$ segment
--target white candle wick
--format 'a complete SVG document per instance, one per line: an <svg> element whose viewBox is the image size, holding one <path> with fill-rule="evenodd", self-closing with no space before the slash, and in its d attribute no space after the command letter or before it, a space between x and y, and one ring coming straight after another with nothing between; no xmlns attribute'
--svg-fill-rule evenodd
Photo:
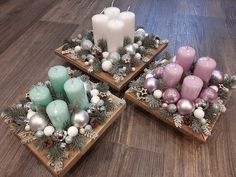
<svg viewBox="0 0 236 177"><path fill-rule="evenodd" d="M129 11L130 7L131 6L128 6L127 11Z"/></svg>
<svg viewBox="0 0 236 177"><path fill-rule="evenodd" d="M111 7L113 7L115 0L113 0L111 4Z"/></svg>
<svg viewBox="0 0 236 177"><path fill-rule="evenodd" d="M105 6L104 9L99 13L102 14L106 8Z"/></svg>

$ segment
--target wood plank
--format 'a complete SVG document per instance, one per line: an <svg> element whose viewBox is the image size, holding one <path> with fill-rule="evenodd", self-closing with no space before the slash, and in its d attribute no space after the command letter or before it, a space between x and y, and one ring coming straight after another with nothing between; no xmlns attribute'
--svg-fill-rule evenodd
<svg viewBox="0 0 236 177"><path fill-rule="evenodd" d="M62 54L62 47L59 47L59 48L55 50L55 54L59 56L66 61L67 61L77 67L84 72L89 75L101 81L108 83L108 85L117 91L121 91L125 89L128 85L130 81L140 74L144 69L155 57L157 55L161 52L166 48L168 44L163 44L159 46L158 49L153 50L153 55L151 55L145 56L150 59L149 60L148 62L144 62L142 61L139 65L135 67L136 69L135 71L128 74L127 75L121 82L117 83L115 81L112 76L108 73L104 72L91 72L93 73L88 72L88 70L89 66L85 65L85 63L81 60L75 60L72 58L71 58L69 54Z"/></svg>
<svg viewBox="0 0 236 177"><path fill-rule="evenodd" d="M206 135L202 133L197 133L192 131L192 129L188 126L184 124L183 123L181 128L176 128L174 122L172 118L161 118L161 114L158 109L154 109L150 108L146 102L138 100L137 97L134 92L130 89L128 89L125 93L125 98L126 98L132 102L148 112L148 113L152 114L156 118L173 127L177 129L184 134L189 136L201 142L206 142L206 141L209 136ZM218 120L220 117L221 113L218 113L216 120L210 124L210 126L213 130L215 125L215 124ZM229 99L230 98L232 91L230 91L229 95Z"/></svg>
<svg viewBox="0 0 236 177"><path fill-rule="evenodd" d="M53 175L57 177L61 177L65 175L74 165L93 145L102 135L111 124L118 118L119 118L121 113L125 110L126 106L126 104L122 104L115 110L113 111L111 115L104 124L99 125L93 130L97 132L98 136L95 140L93 139L86 139L86 141L84 145L80 151L70 151L69 154L70 152L69 158L65 159L63 169L58 173L55 172L53 167L49 166L48 164L48 160L43 151L44 150L38 150L34 144L32 143L26 144L26 146L45 166ZM116 100L120 99L118 98L113 95L113 98L115 102L117 102ZM17 135L18 138L20 139L21 138Z"/></svg>
<svg viewBox="0 0 236 177"><path fill-rule="evenodd" d="M24 0L10 0L7 2L3 3L0 7L0 40L0 54L6 49L15 41L29 28L36 22L40 19L43 14L52 6L55 1L56 0L42 0L38 1Z"/></svg>

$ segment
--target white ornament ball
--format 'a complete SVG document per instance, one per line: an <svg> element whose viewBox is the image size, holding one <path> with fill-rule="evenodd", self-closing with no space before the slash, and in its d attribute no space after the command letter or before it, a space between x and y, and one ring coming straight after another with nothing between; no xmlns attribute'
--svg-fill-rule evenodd
<svg viewBox="0 0 236 177"><path fill-rule="evenodd" d="M85 62L84 62L86 66L90 65L91 64L87 61Z"/></svg>
<svg viewBox="0 0 236 177"><path fill-rule="evenodd" d="M92 130L92 126L90 125L86 125L85 127L85 131L91 131Z"/></svg>
<svg viewBox="0 0 236 177"><path fill-rule="evenodd" d="M136 53L135 56L136 59L140 60L141 58L141 54L140 53Z"/></svg>
<svg viewBox="0 0 236 177"><path fill-rule="evenodd" d="M85 134L85 129L84 128L80 128L80 134L83 134L81 135Z"/></svg>
<svg viewBox="0 0 236 177"><path fill-rule="evenodd" d="M131 70L134 71L137 69L134 67L132 67Z"/></svg>
<svg viewBox="0 0 236 177"><path fill-rule="evenodd" d="M145 33L145 30L143 28L140 28L136 30L144 33Z"/></svg>
<svg viewBox="0 0 236 177"><path fill-rule="evenodd" d="M72 143L73 139L73 137L69 136L68 135L65 139L66 144L68 144Z"/></svg>
<svg viewBox="0 0 236 177"><path fill-rule="evenodd" d="M34 115L37 113L31 110L28 110L27 117L27 119L29 119Z"/></svg>
<svg viewBox="0 0 236 177"><path fill-rule="evenodd" d="M101 99L97 96L93 96L91 99L91 101L93 104L97 104L100 100Z"/></svg>
<svg viewBox="0 0 236 177"><path fill-rule="evenodd" d="M203 118L201 119L200 120L200 121L203 125L207 123L207 120Z"/></svg>
<svg viewBox="0 0 236 177"><path fill-rule="evenodd" d="M69 136L73 137L77 135L78 135L78 128L74 126L72 126L68 128L67 132Z"/></svg>
<svg viewBox="0 0 236 177"><path fill-rule="evenodd" d="M162 91L160 90L155 90L153 94L153 95L155 98L160 99L162 96Z"/></svg>
<svg viewBox="0 0 236 177"><path fill-rule="evenodd" d="M102 65L102 69L107 72L111 70L112 68L112 62L107 60L103 62Z"/></svg>
<svg viewBox="0 0 236 177"><path fill-rule="evenodd" d="M50 136L54 133L55 129L53 126L48 126L44 128L44 133L46 136Z"/></svg>
<svg viewBox="0 0 236 177"><path fill-rule="evenodd" d="M194 117L198 118L199 119L203 119L205 115L204 111L203 110L198 108L198 110L197 108L194 112Z"/></svg>
<svg viewBox="0 0 236 177"><path fill-rule="evenodd" d="M162 106L164 108L165 108L169 105L167 103L163 103Z"/></svg>
<svg viewBox="0 0 236 177"><path fill-rule="evenodd" d="M30 131L30 126L28 125L25 126L25 131Z"/></svg>
<svg viewBox="0 0 236 177"><path fill-rule="evenodd" d="M218 91L218 87L214 85L210 86L210 88L214 89L217 93Z"/></svg>
<svg viewBox="0 0 236 177"><path fill-rule="evenodd" d="M137 43L140 47L142 45L142 41L138 41Z"/></svg>
<svg viewBox="0 0 236 177"><path fill-rule="evenodd" d="M154 76L150 73L145 76L146 79L151 78Z"/></svg>
<svg viewBox="0 0 236 177"><path fill-rule="evenodd" d="M94 89L90 91L90 94L93 96L98 96L99 95L99 91L96 89Z"/></svg>
<svg viewBox="0 0 236 177"><path fill-rule="evenodd" d="M104 59L108 58L109 54L109 52L103 52L102 55Z"/></svg>
<svg viewBox="0 0 236 177"><path fill-rule="evenodd" d="M137 49L138 49L139 45L137 43L133 43L134 48Z"/></svg>
<svg viewBox="0 0 236 177"><path fill-rule="evenodd" d="M80 52L82 48L81 46L76 46L74 49L75 52Z"/></svg>

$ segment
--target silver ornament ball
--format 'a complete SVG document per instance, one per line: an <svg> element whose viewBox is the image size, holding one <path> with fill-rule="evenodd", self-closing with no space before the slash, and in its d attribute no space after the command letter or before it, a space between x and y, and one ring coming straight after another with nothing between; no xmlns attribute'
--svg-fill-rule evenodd
<svg viewBox="0 0 236 177"><path fill-rule="evenodd" d="M143 40L145 37L145 31L140 31L142 30L139 31L137 30L134 35L135 37L141 40Z"/></svg>
<svg viewBox="0 0 236 177"><path fill-rule="evenodd" d="M57 141L63 141L65 138L67 134L67 132L63 130L56 130L53 134L53 139Z"/></svg>
<svg viewBox="0 0 236 177"><path fill-rule="evenodd" d="M86 39L87 40L83 40L81 44L81 47L85 50L90 50L92 48L93 44L91 41Z"/></svg>
<svg viewBox="0 0 236 177"><path fill-rule="evenodd" d="M119 53L117 52L113 52L109 54L109 58L112 63L116 63L120 61L120 57L121 58Z"/></svg>
<svg viewBox="0 0 236 177"><path fill-rule="evenodd" d="M135 47L131 44L127 44L129 45L125 46L126 52L131 55L135 55Z"/></svg>
<svg viewBox="0 0 236 177"><path fill-rule="evenodd" d="M177 108L175 104L169 104L167 107L168 112L173 113L175 113L177 110Z"/></svg>
<svg viewBox="0 0 236 177"><path fill-rule="evenodd" d="M82 110L78 112L73 114L71 120L72 118L72 122L75 127L77 127L81 128L88 124L89 120L89 116L87 112L83 110Z"/></svg>
<svg viewBox="0 0 236 177"><path fill-rule="evenodd" d="M35 113L30 119L29 124L32 131L42 130L46 127L48 123L43 115L39 114L40 113Z"/></svg>
<svg viewBox="0 0 236 177"><path fill-rule="evenodd" d="M73 140L73 137L69 136L68 135L65 139L66 144L71 144Z"/></svg>
<svg viewBox="0 0 236 177"><path fill-rule="evenodd" d="M44 136L44 132L42 130L38 130L35 134L36 137L39 138L40 138Z"/></svg>

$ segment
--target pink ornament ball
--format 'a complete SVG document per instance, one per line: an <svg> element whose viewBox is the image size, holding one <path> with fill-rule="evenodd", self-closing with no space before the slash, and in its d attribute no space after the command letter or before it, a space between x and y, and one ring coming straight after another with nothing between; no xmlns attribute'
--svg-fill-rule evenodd
<svg viewBox="0 0 236 177"><path fill-rule="evenodd" d="M156 78L150 77L151 78L147 78L144 82L144 89L145 87L148 91L149 92L154 92L157 88L158 84L158 80Z"/></svg>
<svg viewBox="0 0 236 177"><path fill-rule="evenodd" d="M211 79L214 79L215 80L219 83L223 83L224 79L224 74L220 71L218 70L214 70L212 73Z"/></svg>
<svg viewBox="0 0 236 177"><path fill-rule="evenodd" d="M211 103L215 102L218 96L216 91L210 87L207 88L203 90L202 91L200 94L200 98L204 99L206 101Z"/></svg>
<svg viewBox="0 0 236 177"><path fill-rule="evenodd" d="M185 99L180 99L177 104L177 108L178 112L182 115L186 115L190 114L194 111L195 107L192 101Z"/></svg>
<svg viewBox="0 0 236 177"><path fill-rule="evenodd" d="M163 74L164 68L165 67L158 67L152 70L153 77L154 76L156 78L161 78Z"/></svg>
<svg viewBox="0 0 236 177"><path fill-rule="evenodd" d="M176 91L178 90L173 88L169 88L165 90L163 94L163 98L165 102L169 104L171 103L175 103L180 99L180 95L178 91Z"/></svg>

